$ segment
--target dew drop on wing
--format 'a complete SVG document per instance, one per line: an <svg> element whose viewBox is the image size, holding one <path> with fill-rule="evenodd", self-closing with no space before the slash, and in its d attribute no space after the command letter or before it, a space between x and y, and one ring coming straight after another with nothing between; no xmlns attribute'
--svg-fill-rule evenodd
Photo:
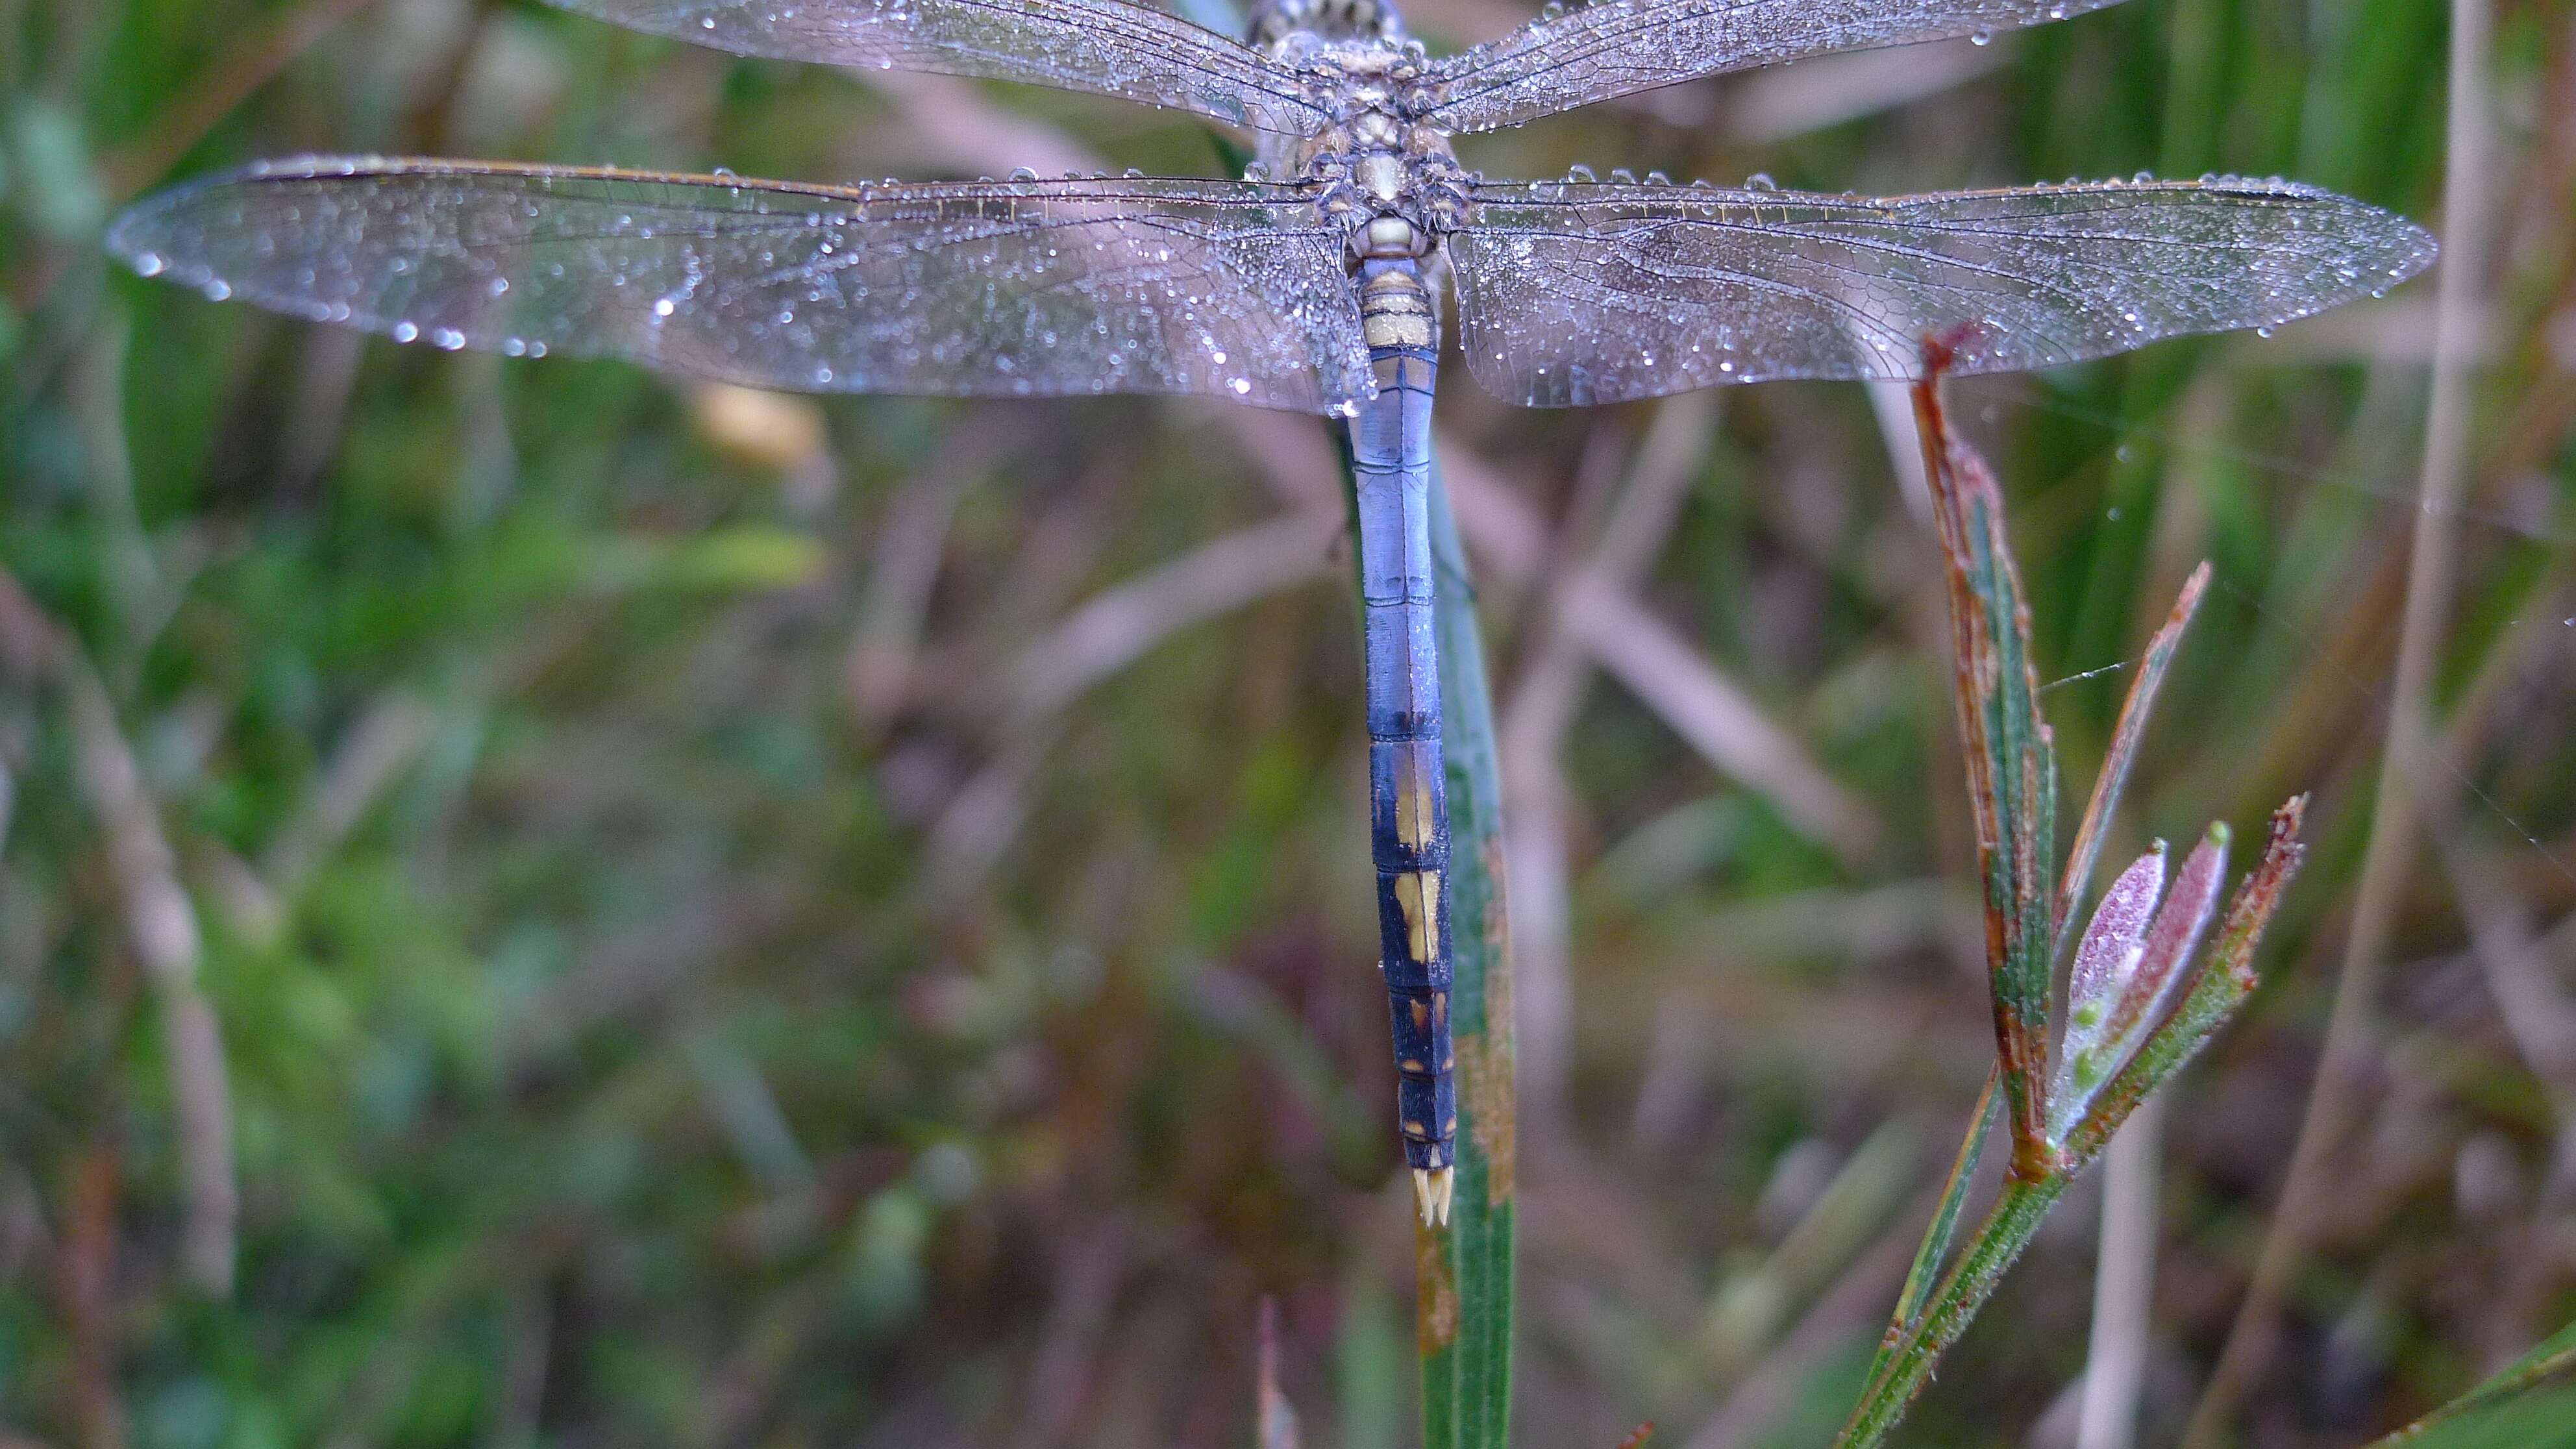
<svg viewBox="0 0 2576 1449"><path fill-rule="evenodd" d="M408 344L417 340L420 334L419 328L407 319L396 323L390 330L390 337L397 343Z"/></svg>
<svg viewBox="0 0 2576 1449"><path fill-rule="evenodd" d="M1976 46L1983 47L1991 44L1993 37L1991 30L1981 28L1973 32L1970 37L1971 43Z"/></svg>

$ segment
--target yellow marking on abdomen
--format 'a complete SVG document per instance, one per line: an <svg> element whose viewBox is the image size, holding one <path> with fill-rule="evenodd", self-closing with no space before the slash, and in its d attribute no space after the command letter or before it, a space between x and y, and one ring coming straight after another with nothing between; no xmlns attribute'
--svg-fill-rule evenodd
<svg viewBox="0 0 2576 1449"><path fill-rule="evenodd" d="M1427 965L1433 961L1438 941L1441 886L1441 873L1436 870L1397 875L1394 882L1396 898L1405 922L1408 946L1414 963Z"/></svg>
<svg viewBox="0 0 2576 1449"><path fill-rule="evenodd" d="M1396 814L1397 833L1400 840L1408 849L1418 852L1426 849L1431 840L1433 815L1431 792L1417 765L1399 784Z"/></svg>

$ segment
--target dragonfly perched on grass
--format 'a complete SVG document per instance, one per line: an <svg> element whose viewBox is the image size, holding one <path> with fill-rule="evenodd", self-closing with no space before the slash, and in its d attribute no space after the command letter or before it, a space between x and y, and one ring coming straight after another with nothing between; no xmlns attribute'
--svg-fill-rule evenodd
<svg viewBox="0 0 2576 1449"><path fill-rule="evenodd" d="M1447 824L1427 502L1445 281L1467 371L1503 400L1533 406L1604 404L1764 378L1907 378L1927 334L1954 337L1956 372L2036 369L2108 355L2168 336L2269 325L2382 291L2429 264L2432 241L2404 219L2332 194L2275 180L2113 181L1875 199L1627 178L1497 182L1459 165L1449 140L1697 77L1828 52L1972 35L2063 18L2113 0L1620 0L1548 12L1499 40L1432 59L1385 0L1257 0L1242 42L1130 0L552 0L564 9L742 54L1029 82L1181 109L1255 133L1259 161L1241 180L1102 176L843 186L475 161L317 157L261 164L148 198L115 223L108 245L138 270L289 313L448 349L617 356L682 374L785 389L960 395L1195 394L1347 420L1364 604L1372 837L1403 1146L1426 1225L1449 1215L1455 1140Z"/></svg>

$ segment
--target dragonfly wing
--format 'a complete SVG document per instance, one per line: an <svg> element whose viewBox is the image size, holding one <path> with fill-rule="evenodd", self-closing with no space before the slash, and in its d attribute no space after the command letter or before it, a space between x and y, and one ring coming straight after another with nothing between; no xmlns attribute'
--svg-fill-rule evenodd
<svg viewBox="0 0 2576 1449"><path fill-rule="evenodd" d="M110 248L141 270L300 316L450 348L620 357L683 374L776 388L950 395L1203 394L1288 410L1331 411L1370 396L1366 352L1337 233L1316 227L1307 193L1295 186L1141 178L832 188L708 177L436 161L310 159L269 165L164 192L129 211L110 232Z"/></svg>
<svg viewBox="0 0 2576 1449"><path fill-rule="evenodd" d="M1429 118L1454 132L1493 129L1685 80L1839 51L1875 48L2026 27L2100 8L2117 0L1600 0L1562 14L1534 20L1509 35L1435 62L1427 81L1436 100Z"/></svg>
<svg viewBox="0 0 2576 1449"><path fill-rule="evenodd" d="M1785 378L1895 379L1915 376L1924 337L1961 332L1957 371L2034 370L2118 353L2159 338L2275 324L2388 288L2428 266L2435 246L2425 231L2390 213L2312 188L2229 179L2204 182L2095 183L1870 199L1784 192L1576 183L1478 187L1474 218L1446 242L1458 281L1461 345L1471 372L1498 397L1536 407L1614 402L1726 383Z"/></svg>
<svg viewBox="0 0 2576 1449"><path fill-rule="evenodd" d="M1258 130L1304 135L1329 120L1302 73L1256 50L1152 7L1119 0L549 0L560 7L625 26L745 55L1019 81L1182 109Z"/></svg>

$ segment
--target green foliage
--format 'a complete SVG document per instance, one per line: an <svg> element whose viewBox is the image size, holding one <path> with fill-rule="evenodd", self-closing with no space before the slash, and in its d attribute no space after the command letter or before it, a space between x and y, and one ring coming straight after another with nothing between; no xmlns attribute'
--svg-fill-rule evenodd
<svg viewBox="0 0 2576 1449"><path fill-rule="evenodd" d="M2576 1444L2576 1386L2568 1382L2576 1376L2576 1322L2572 1322L2474 1389L2375 1444L2371 1449L2393 1449L2402 1445L2439 1446L2443 1449L2469 1449L2473 1446Z"/></svg>
<svg viewBox="0 0 2576 1449"><path fill-rule="evenodd" d="M1514 1275L1517 1133L1510 940L1504 911L1502 797L1494 720L1467 561L1446 494L1435 472L1433 521L1444 734L1448 770L1456 982L1453 995L1460 1099L1456 1197L1447 1229L1420 1230L1416 1309L1422 1361L1424 1440L1429 1449L1503 1449L1509 1443L1515 1322Z"/></svg>
<svg viewBox="0 0 2576 1449"><path fill-rule="evenodd" d="M204 934L196 976L229 1065L239 1257L229 1297L199 1293L179 1254L190 1203L163 997L140 965L63 694L19 671L24 619L0 610L0 1431L50 1445L854 1443L1189 1444L1249 1436L1257 1302L1281 1301L1280 1383L1319 1449L1412 1443L1414 1257L1382 1105L1390 1094L1363 848L1355 629L1327 529L1307 581L1215 605L1034 720L1009 703L1074 611L1244 529L1335 504L1322 429L1145 400L1015 406L834 398L743 441L697 393L613 364L458 359L341 338L110 272L96 226L136 190L266 154L396 149L847 178L1007 172L1035 142L1081 146L1106 166L1214 172L1205 127L1100 101L965 85L912 96L829 70L730 61L518 0L17 0L0 4L0 569L96 669ZM1676 1445L1731 1409L1751 1441L1814 1446L1846 1408L1944 1164L1928 1161L1900 1238L1833 1259L1730 1374L1697 1349L1714 1288L1797 1230L1804 1164L1840 1162L1891 1121L1947 1133L1972 1112L1994 1040L1958 941L1978 935L1932 545L1858 388L1792 385L1736 391L1627 598L1731 683L1881 826L1880 854L1846 860L1595 660L1563 731L1522 754L1560 768L1566 996L1515 995L1564 1041L1551 1069L1525 1043L1516 1338L1521 1443L1605 1447L1646 1416ZM1957 390L1957 414L2008 480L2040 693L2071 779L2110 753L2130 661L2199 557L2216 572L2102 849L2119 859L2313 788L2318 857L2271 932L2274 982L2177 1092L2159 1326L2186 1367L2205 1366L2247 1266L2314 1052L2318 949L2338 942L2378 727L2422 376L2411 288L2379 312ZM1558 175L1568 163L1873 192L2157 170L2280 172L2435 221L2442 160L2442 0L2134 0L1974 52L1885 54L1697 86L1465 143L1488 174ZM2257 1391L2264 1422L2342 1444L2421 1412L2483 1344L2528 1341L2567 1313L2531 1280L2557 1101L2503 1030L2432 866L2410 891L2384 1051L2407 1090L2380 1104L2346 1233L2300 1277L2294 1359ZM2497 56L2506 197L2456 611L2440 670L2455 847L2545 928L2565 913L2576 745L2560 683L2576 490L2561 353L2571 178L2558 145L2570 30L2545 6L2505 9ZM1475 562L1498 714L1510 721L1654 412L1497 408L1452 369L1441 426L1536 526L1525 569ZM2049 1231L1912 1413L1914 1442L2001 1449L2081 1370L2085 1233ZM2400 1328L2387 1361L2324 1361L2363 1284ZM1504 8L1416 6L1435 48L1490 34Z"/></svg>
<svg viewBox="0 0 2576 1449"><path fill-rule="evenodd" d="M2076 1177L2098 1157L2123 1121L2211 1039L2254 992L2253 953L2304 853L2298 839L2304 796L2276 810L2265 852L2234 897L2217 941L2202 959L2198 939L2224 863L2225 826L2216 824L2184 873L2204 872L2183 926L2169 927L2170 907L2145 924L2163 883L2161 842L2150 855L2154 886L2141 892L2129 874L2107 894L2068 977L2073 1008L2090 1014L2117 1000L2132 1021L2111 1028L2144 1041L2105 1064L2109 1077L2078 1106L2047 1101L2051 975L2059 918L2081 898L2101 831L2123 789L2147 716L2207 578L2196 569L2134 676L2063 880L2051 849L2055 760L2029 665L2032 622L2004 523L2002 488L1985 459L1956 433L1941 395L1949 348L1936 338L1924 346L1929 377L1911 390L1942 551L1954 645L1953 689L1965 747L1968 793L1987 879L1985 933L1996 1046L1994 1069L1914 1260L1868 1379L1834 1446L1862 1449L1884 1442ZM1942 1272L1969 1185L1998 1114L2006 1125L2012 1156L1996 1198L1946 1274ZM2134 924L2106 937L2105 916L2134 909ZM2071 1014L2066 1052L2093 1021ZM2090 959L2107 939L2110 961Z"/></svg>

